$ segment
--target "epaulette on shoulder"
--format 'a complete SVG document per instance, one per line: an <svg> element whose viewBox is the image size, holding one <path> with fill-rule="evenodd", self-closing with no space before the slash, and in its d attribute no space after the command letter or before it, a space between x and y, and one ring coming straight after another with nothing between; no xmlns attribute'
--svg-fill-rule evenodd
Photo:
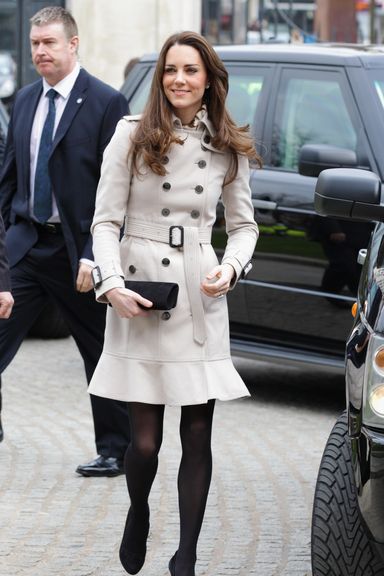
<svg viewBox="0 0 384 576"><path fill-rule="evenodd" d="M138 122L141 119L142 115L140 114L136 114L138 115L130 115L124 116L124 119L128 121Z"/></svg>

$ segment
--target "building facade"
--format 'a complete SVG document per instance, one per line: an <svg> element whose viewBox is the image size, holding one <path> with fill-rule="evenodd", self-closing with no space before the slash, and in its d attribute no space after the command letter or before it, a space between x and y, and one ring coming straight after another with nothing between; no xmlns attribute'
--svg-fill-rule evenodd
<svg viewBox="0 0 384 576"><path fill-rule="evenodd" d="M166 38L174 32L187 29L197 31L201 31L201 0L180 0L176 2L172 0L97 0L97 10L95 0L66 0L66 6L73 14L79 26L80 34L80 56L81 62L87 70L117 88L122 84L124 69L130 59L151 52L158 51Z"/></svg>
<svg viewBox="0 0 384 576"><path fill-rule="evenodd" d="M129 60L145 53L158 51L166 37L176 31L188 29L201 32L214 44L306 41L323 40L352 41L355 37L352 33L354 15L348 13L348 28L344 33L334 17L327 19L328 7L348 2L351 7L355 0L177 0L55 0L0 0L0 52L10 55L16 65L16 83L19 87L37 78L31 63L29 41L29 18L40 8L47 5L61 5L70 9L79 24L80 36L80 58L82 65L94 74L118 89L123 81L125 67ZM370 9L371 0L356 0L357 35L358 41L369 42ZM375 42L383 42L384 0L375 0ZM340 20L347 22L344 16Z"/></svg>

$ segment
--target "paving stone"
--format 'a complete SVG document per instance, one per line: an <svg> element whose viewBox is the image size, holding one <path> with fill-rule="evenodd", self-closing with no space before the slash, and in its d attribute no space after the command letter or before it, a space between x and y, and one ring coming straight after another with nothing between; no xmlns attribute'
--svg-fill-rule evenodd
<svg viewBox="0 0 384 576"><path fill-rule="evenodd" d="M27 340L3 377L3 418L5 438L0 447L0 576L121 576L125 573L119 562L118 551L128 505L125 478L82 478L75 474L76 466L95 457L90 409L82 361L71 338L60 340ZM226 403L217 403L213 443L214 463L213 480L200 540L196 575L203 576L310 576L310 519L316 474L323 447L334 419L334 414L283 402L274 403L252 394L252 398ZM166 576L169 559L177 547L178 529L176 481L180 452L178 433L179 408L166 408L164 441L160 457L159 469L151 496L151 526L146 564L141 573L145 576Z"/></svg>

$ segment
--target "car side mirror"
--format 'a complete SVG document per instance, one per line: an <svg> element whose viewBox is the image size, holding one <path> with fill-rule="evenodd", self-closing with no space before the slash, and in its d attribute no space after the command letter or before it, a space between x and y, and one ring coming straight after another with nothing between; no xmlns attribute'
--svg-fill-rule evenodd
<svg viewBox="0 0 384 576"><path fill-rule="evenodd" d="M375 174L371 172L359 169L339 168L325 170L319 175L315 190L315 209L320 215L341 218L350 218L355 220L370 221L380 221L384 220L384 206L380 204L381 200L381 182L379 177Z"/></svg>
<svg viewBox="0 0 384 576"><path fill-rule="evenodd" d="M357 158L356 154L353 150L341 148L329 145L317 144L306 144L301 147L299 154L299 174L307 176L318 177L321 172L326 169L346 167L351 168L357 168Z"/></svg>

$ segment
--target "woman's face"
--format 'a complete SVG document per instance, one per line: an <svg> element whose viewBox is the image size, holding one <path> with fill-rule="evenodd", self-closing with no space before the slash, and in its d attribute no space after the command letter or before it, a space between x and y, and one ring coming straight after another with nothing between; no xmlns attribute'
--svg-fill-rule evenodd
<svg viewBox="0 0 384 576"><path fill-rule="evenodd" d="M192 121L197 111L201 108L203 96L208 83L207 72L198 50L188 45L174 45L168 51L166 55L163 78L163 86L166 97L172 106L177 117L179 117L183 124L187 124Z"/></svg>

